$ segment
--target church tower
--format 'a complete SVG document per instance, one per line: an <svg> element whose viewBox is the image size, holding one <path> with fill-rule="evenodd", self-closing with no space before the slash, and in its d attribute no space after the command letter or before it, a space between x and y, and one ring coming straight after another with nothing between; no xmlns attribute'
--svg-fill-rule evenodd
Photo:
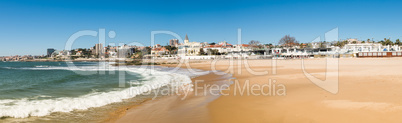
<svg viewBox="0 0 402 123"><path fill-rule="evenodd" d="M187 35L187 33L185 37L184 44L190 43L189 42L189 40Z"/></svg>

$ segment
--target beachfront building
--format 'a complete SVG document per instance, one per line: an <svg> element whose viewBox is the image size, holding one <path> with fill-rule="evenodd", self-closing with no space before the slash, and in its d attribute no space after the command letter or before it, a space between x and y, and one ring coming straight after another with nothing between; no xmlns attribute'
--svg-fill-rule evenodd
<svg viewBox="0 0 402 123"><path fill-rule="evenodd" d="M246 52L244 53L252 51L252 47L250 45L246 44L237 44L239 45L234 45L233 48L233 50L231 51L236 52Z"/></svg>
<svg viewBox="0 0 402 123"><path fill-rule="evenodd" d="M189 42L189 40L187 35L187 33L183 44L179 46L178 51L178 56L182 57L183 58L187 56L198 56L200 52L200 47L201 49L202 44L198 42Z"/></svg>
<svg viewBox="0 0 402 123"><path fill-rule="evenodd" d="M355 57L400 57L402 56L400 50L401 52L401 47L397 45L388 45L384 46L380 43L361 43L357 44L349 44L344 47L345 48L349 51L352 52Z"/></svg>
<svg viewBox="0 0 402 123"><path fill-rule="evenodd" d="M52 48L48 48L47 51L47 57L51 57L52 55L56 50Z"/></svg>
<svg viewBox="0 0 402 123"><path fill-rule="evenodd" d="M354 53L361 52L376 52L393 51L400 51L401 49L401 47L397 45L388 45L384 46L380 43L371 43L373 42L367 43L369 42L362 43L362 41L357 41L353 40L354 43L350 43L344 46L344 50L345 49Z"/></svg>
<svg viewBox="0 0 402 123"><path fill-rule="evenodd" d="M161 47L159 48L152 48L151 52L151 56L156 57L160 57L164 55L169 55L169 49L168 51L165 47Z"/></svg>
<svg viewBox="0 0 402 123"><path fill-rule="evenodd" d="M305 58L310 57L310 56L312 52L308 52L309 50L305 48L304 49L300 49L300 48L295 47L293 48L273 48L271 49L271 53L274 59L275 58Z"/></svg>
<svg viewBox="0 0 402 123"><path fill-rule="evenodd" d="M133 46L123 45L121 46L113 46L105 47L106 53L105 53L109 59L114 60L123 60L127 58L133 54L133 48L136 48Z"/></svg>
<svg viewBox="0 0 402 123"><path fill-rule="evenodd" d="M103 56L105 51L103 45L104 44L99 43L101 44L95 44L95 46L94 51L95 49L94 55L97 56Z"/></svg>
<svg viewBox="0 0 402 123"><path fill-rule="evenodd" d="M271 55L276 56L280 56L280 55L282 52L283 48L273 48L269 49L271 50L270 54L271 52Z"/></svg>
<svg viewBox="0 0 402 123"><path fill-rule="evenodd" d="M331 43L329 42L323 42L319 41L321 42L311 42L310 44L310 48L316 49L319 48L330 48L331 47ZM298 47L300 47L299 45Z"/></svg>
<svg viewBox="0 0 402 123"><path fill-rule="evenodd" d="M65 59L71 56L72 52L71 54L71 51L65 50L61 51L59 51L55 52L55 56L58 58L62 58Z"/></svg>
<svg viewBox="0 0 402 123"><path fill-rule="evenodd" d="M253 55L253 50L252 46L251 46L247 44L236 44L238 45L233 45L232 49L231 47L230 50L225 57L226 58L236 58L234 59L241 58L249 58L250 55Z"/></svg>
<svg viewBox="0 0 402 123"><path fill-rule="evenodd" d="M234 54L238 53L236 54L251 54L251 53L253 50L252 46L251 46L247 44L236 44L238 45L233 45L233 47L230 52L230 53Z"/></svg>
<svg viewBox="0 0 402 123"><path fill-rule="evenodd" d="M173 47L178 47L179 43L179 40L177 39L172 39L169 41L169 45Z"/></svg>
<svg viewBox="0 0 402 123"><path fill-rule="evenodd" d="M117 58L122 59L123 59L127 58L133 54L132 50L131 49L133 48L127 45L122 45L124 46L119 46L117 50Z"/></svg>
<svg viewBox="0 0 402 123"><path fill-rule="evenodd" d="M208 54L211 54L211 51L216 51L220 54L227 54L233 50L233 45L228 43L225 41L219 43L218 44L212 45L207 45L203 47L203 51Z"/></svg>
<svg viewBox="0 0 402 123"><path fill-rule="evenodd" d="M109 59L114 59L118 58L117 52L115 51L108 51L107 54Z"/></svg>
<svg viewBox="0 0 402 123"><path fill-rule="evenodd" d="M77 51L75 55L76 56L81 57L79 56L83 56L83 55L82 51Z"/></svg>
<svg viewBox="0 0 402 123"><path fill-rule="evenodd" d="M384 51L384 47L383 48L382 44L378 43L362 43L360 44L349 44L345 45L341 51L342 52L349 52L353 53L364 52L371 52L375 51L379 52L380 51ZM386 51L388 49L386 48L385 48Z"/></svg>

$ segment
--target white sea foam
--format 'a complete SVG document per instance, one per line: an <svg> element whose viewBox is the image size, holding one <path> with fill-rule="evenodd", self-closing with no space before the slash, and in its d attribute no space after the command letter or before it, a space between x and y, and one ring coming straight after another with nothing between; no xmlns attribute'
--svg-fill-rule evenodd
<svg viewBox="0 0 402 123"><path fill-rule="evenodd" d="M46 68L50 66L44 65L39 65L34 67L41 68Z"/></svg>
<svg viewBox="0 0 402 123"><path fill-rule="evenodd" d="M9 69L13 69L15 68L9 67L2 67L0 68Z"/></svg>
<svg viewBox="0 0 402 123"><path fill-rule="evenodd" d="M131 67L125 67L123 68L118 68L118 70L122 70L136 73L141 75L149 81L144 81L141 86L126 88L119 91L103 92L94 92L90 94L74 98L70 97L63 97L54 99L34 100L30 100L26 98L22 99L14 100L0 100L0 117L5 117L24 118L32 116L43 116L48 115L53 112L69 112L75 110L85 110L92 107L98 107L117 102L121 102L125 99L132 98L140 94L159 88L163 86L174 84L187 84L192 82L189 76L178 73L174 73L141 68ZM52 70L56 69L65 70L91 71L106 70L116 70L116 68L102 68L94 66L88 67L82 67L78 69L73 69L66 67L46 67L24 68L18 68L20 69L43 70ZM200 71L199 75L206 74Z"/></svg>

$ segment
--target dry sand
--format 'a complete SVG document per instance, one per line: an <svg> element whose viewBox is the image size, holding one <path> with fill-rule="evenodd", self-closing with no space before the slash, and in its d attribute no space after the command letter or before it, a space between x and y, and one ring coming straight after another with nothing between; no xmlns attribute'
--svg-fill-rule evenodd
<svg viewBox="0 0 402 123"><path fill-rule="evenodd" d="M235 77L234 82L238 81L242 86L247 81L252 85L263 85L275 81L274 86L284 85L286 90L286 95L272 95L268 96L260 95L240 95L239 90L235 91L237 89L236 84L232 84L223 94L230 94L226 96L191 96L185 100L180 100L179 96L170 96L146 102L139 106L131 109L122 117L115 122L171 122L173 123L182 122L270 122L274 123L281 122L299 123L308 122L328 123L349 122L398 122L402 122L402 79L402 58L366 58L362 59L350 58L340 58L338 68L331 64L327 70L326 59L312 59L304 60L305 70L310 74L322 80L339 78L339 89L337 94L333 94L319 87L313 83L303 74L301 60L276 60L276 67L272 65L272 60L253 60L241 61L235 60L232 66L229 60L208 61L201 63L189 63L191 68L210 70L215 66L216 70L224 71L231 74ZM210 83L215 83L220 80L218 75L211 74L195 78L193 80L204 80ZM268 72L268 74L258 75L254 72ZM331 72L339 73L339 76L332 76ZM265 88L266 93L269 89ZM256 94L262 94L257 91ZM173 67L174 65L166 65Z"/></svg>

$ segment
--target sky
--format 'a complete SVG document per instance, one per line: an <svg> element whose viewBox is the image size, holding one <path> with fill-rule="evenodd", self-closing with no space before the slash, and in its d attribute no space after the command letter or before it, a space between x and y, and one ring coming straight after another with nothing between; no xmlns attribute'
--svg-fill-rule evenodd
<svg viewBox="0 0 402 123"><path fill-rule="evenodd" d="M58 50L63 50L68 39L74 34L80 31L89 30L98 32L104 28L106 44L134 44L151 45L151 31L169 31L178 35L183 39L187 33L190 41L205 42L217 42L226 41L232 44L238 44L238 30L241 29L241 43L247 43L251 40L257 40L264 44L270 43L275 44L285 35L293 36L300 42L307 43L313 41L317 41L317 37L321 37L321 41L325 40L325 33L338 27L338 39L357 38L361 40L373 39L377 41L389 38L394 41L402 36L402 10L402 1L366 0L336 0L332 1L314 0L246 0L242 1L236 0L225 0L221 1L213 0L141 0L137 1L103 0L21 0L14 1L9 0L0 0L0 56L21 55L39 55L46 54L46 48L54 48ZM73 43L73 48L86 48L93 47L98 41L100 33L96 36L82 36ZM154 40L156 44L166 45L174 36L166 34L156 34ZM114 32L115 36L110 37L108 32Z"/></svg>

